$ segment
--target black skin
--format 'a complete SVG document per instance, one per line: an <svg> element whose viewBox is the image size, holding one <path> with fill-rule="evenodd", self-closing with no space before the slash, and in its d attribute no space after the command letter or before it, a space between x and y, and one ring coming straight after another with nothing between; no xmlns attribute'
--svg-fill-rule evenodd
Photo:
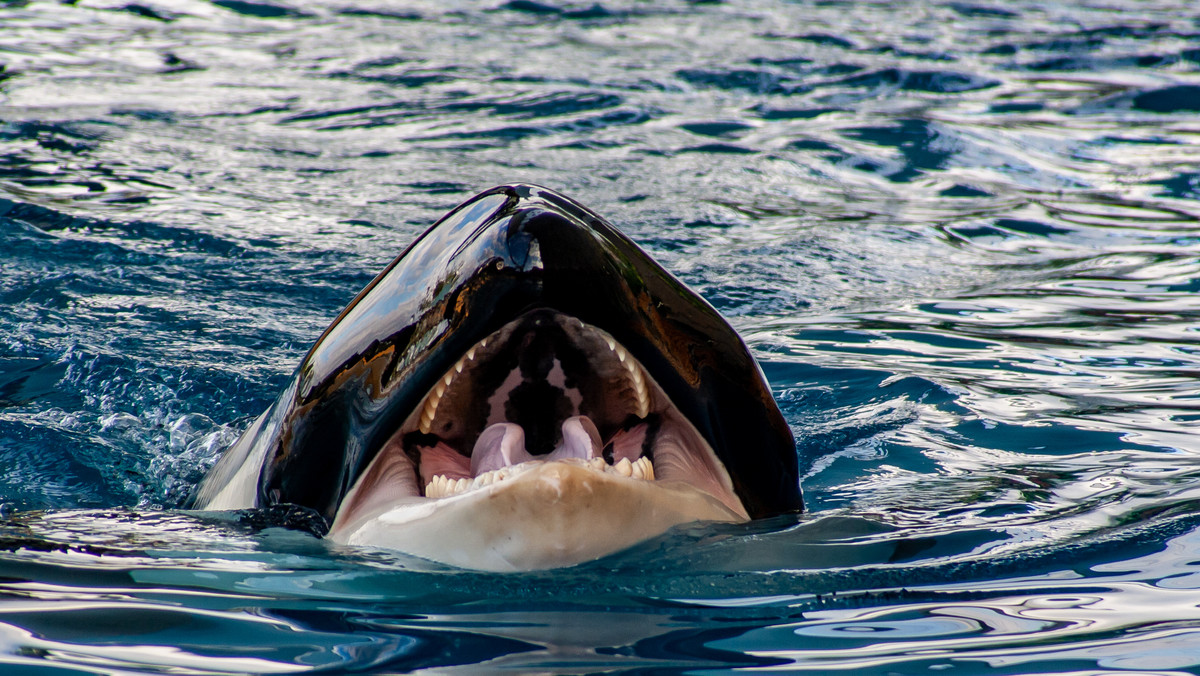
<svg viewBox="0 0 1200 676"><path fill-rule="evenodd" d="M567 314L607 331L634 355L710 444L730 474L737 495L753 518L802 511L794 439L745 345L724 319L706 302L673 277L613 226L575 201L543 187L519 184L494 188L466 201L419 237L351 302L315 343L264 425L254 431L269 448L259 482L258 506L289 503L309 507L332 521L342 498L375 455L433 385L474 343L521 315L541 307Z"/></svg>

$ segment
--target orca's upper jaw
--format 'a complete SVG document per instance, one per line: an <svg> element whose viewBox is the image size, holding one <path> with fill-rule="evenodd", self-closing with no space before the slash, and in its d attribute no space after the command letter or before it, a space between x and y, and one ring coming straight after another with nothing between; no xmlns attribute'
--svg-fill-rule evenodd
<svg viewBox="0 0 1200 676"><path fill-rule="evenodd" d="M734 330L707 304L599 216L560 194L537 186L515 185L489 190L458 207L419 238L351 303L319 340L302 363L292 401L280 402L278 443L259 483L260 501L308 504L335 521L332 534L347 534L366 514L386 515L389 504L438 505L463 504L489 496L517 511L567 485L643 508L626 516L637 522L669 495L701 518L735 520L801 510L794 441L755 362ZM701 497L678 497L684 486Z"/></svg>

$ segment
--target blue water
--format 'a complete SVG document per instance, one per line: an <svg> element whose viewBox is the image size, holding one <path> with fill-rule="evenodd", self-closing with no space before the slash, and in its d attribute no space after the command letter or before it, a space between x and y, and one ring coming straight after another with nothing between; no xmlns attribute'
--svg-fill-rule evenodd
<svg viewBox="0 0 1200 676"><path fill-rule="evenodd" d="M1200 15L1188 2L655 2L442 2L225 0L0 2L0 669L5 673L220 673L313 671L714 672L735 669L866 673L1193 673L1200 669ZM808 513L739 527L689 527L610 558L568 570L515 576L466 573L386 552L344 548L258 520L178 511L190 487L278 392L309 345L348 300L429 223L474 192L512 180L540 183L569 194L610 219L728 316L758 356L796 436Z"/></svg>

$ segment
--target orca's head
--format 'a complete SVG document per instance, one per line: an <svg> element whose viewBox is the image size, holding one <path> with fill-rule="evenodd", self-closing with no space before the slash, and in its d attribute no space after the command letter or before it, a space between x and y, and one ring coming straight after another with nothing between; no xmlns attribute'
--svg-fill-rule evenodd
<svg viewBox="0 0 1200 676"><path fill-rule="evenodd" d="M554 567L596 558L691 520L737 521L801 510L794 441L757 364L738 335L714 309L598 215L554 191L527 184L492 188L462 204L424 233L363 290L322 335L301 364L298 376L257 434L273 435L258 478L259 504L294 503L309 506L333 521L330 537L340 542L384 546L459 565L496 570Z"/></svg>

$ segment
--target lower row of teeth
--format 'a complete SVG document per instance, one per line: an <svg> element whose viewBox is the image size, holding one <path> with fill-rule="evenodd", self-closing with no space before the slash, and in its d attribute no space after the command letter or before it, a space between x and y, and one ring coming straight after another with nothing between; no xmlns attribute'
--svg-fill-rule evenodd
<svg viewBox="0 0 1200 676"><path fill-rule="evenodd" d="M472 478L451 479L443 475L435 475L425 488L425 497L430 498L439 498L452 496L508 479L524 471L524 465L532 465L536 463L523 463L494 470ZM626 477L650 481L654 481L654 472L652 463L648 458L642 457L632 463L627 457L610 466L601 457L594 457L584 462L591 469L608 473L613 473Z"/></svg>

